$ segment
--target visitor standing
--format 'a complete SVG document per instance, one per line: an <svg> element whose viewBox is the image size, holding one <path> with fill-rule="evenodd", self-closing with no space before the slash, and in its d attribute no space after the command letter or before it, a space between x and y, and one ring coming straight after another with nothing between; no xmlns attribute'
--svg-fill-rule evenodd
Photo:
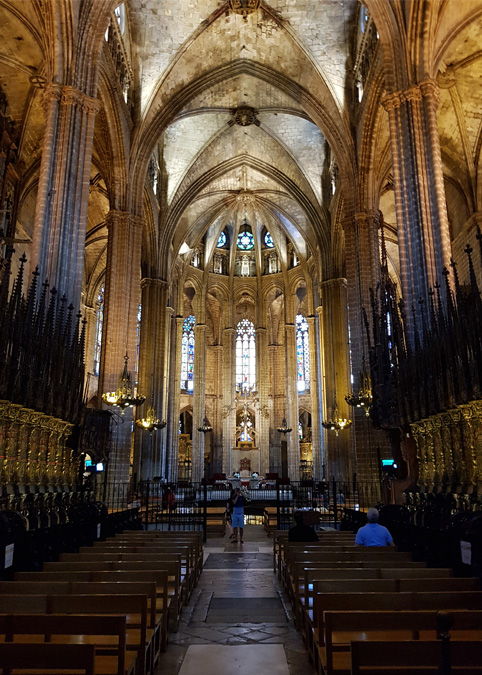
<svg viewBox="0 0 482 675"><path fill-rule="evenodd" d="M235 544L238 540L238 530L239 532L239 542L243 544L244 520L244 511L245 499L241 492L240 488L236 488L233 500L233 505L232 526L234 535L232 540Z"/></svg>

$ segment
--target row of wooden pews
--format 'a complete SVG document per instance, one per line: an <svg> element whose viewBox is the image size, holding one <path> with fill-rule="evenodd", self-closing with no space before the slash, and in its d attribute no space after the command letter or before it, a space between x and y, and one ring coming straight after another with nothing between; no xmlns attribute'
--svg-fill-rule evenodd
<svg viewBox="0 0 482 675"><path fill-rule="evenodd" d="M77 656L94 675L152 675L161 651L167 648L169 632L177 632L183 607L188 601L203 569L202 532L150 532L128 531L104 542L97 542L91 547L81 548L78 554L62 554L59 562L45 563L43 572L18 572L12 581L0 582L0 671L13 675L21 669L25 672L24 659L16 645L22 644L28 654L38 654L36 663L52 664L51 653L57 649L60 672L84 672L77 664ZM64 658L70 647L74 648L69 669Z"/></svg>
<svg viewBox="0 0 482 675"><path fill-rule="evenodd" d="M482 674L482 595L479 578L454 578L452 569L428 569L424 563L412 562L410 554L401 552L394 547L357 547L352 533L318 532L319 541L311 543L290 543L286 532L275 532L273 542L274 566L292 604L296 625L302 633L316 672L321 675L414 674L420 675L441 672L442 652L448 643L442 643L438 629L441 612L450 612L454 624L450 632L450 659L453 673Z"/></svg>

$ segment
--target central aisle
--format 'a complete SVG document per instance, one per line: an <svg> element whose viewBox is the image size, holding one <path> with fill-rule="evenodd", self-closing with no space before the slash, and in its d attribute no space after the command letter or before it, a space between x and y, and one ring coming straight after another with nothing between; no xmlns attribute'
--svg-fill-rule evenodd
<svg viewBox="0 0 482 675"><path fill-rule="evenodd" d="M204 546L205 560L204 570L189 604L184 610L178 633L171 635L167 652L162 654L156 673L174 675L225 675L231 671L239 675L251 675L256 672L265 672L274 675L304 675L312 671L304 645L293 624L291 609L287 604L273 569L272 539L267 537L261 525L247 525L245 529L244 544L230 544L228 537L209 539Z"/></svg>

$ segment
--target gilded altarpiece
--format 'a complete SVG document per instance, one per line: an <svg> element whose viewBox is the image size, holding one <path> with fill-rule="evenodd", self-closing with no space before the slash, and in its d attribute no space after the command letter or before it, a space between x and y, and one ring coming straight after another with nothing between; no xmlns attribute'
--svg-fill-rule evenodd
<svg viewBox="0 0 482 675"><path fill-rule="evenodd" d="M6 401L0 401L0 482L12 490L17 486L53 490L64 489L76 483L80 461L73 457L73 451L65 445L74 425L64 421Z"/></svg>
<svg viewBox="0 0 482 675"><path fill-rule="evenodd" d="M441 484L463 485L467 486L482 483L482 401L474 401L449 411L438 414L410 425L411 431L417 446L417 457L419 465L419 484L430 489Z"/></svg>

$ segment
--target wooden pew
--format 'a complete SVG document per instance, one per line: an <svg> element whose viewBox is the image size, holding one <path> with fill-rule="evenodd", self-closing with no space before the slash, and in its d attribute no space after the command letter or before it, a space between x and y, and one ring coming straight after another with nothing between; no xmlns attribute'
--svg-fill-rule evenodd
<svg viewBox="0 0 482 675"><path fill-rule="evenodd" d="M169 598L168 593L168 571L164 570L124 571L115 570L109 571L96 571L86 570L72 571L58 570L54 572L21 572L15 574L14 580L21 582L69 582L84 583L88 582L101 583L145 583L150 584L144 588L150 599L149 609L150 617L150 628L156 629L155 661L159 651L165 651L167 644ZM150 586L153 582L155 586L156 595L152 599L152 591ZM134 590L140 592L145 592L135 585ZM96 587L92 586L92 592L96 593ZM160 622L160 636L159 631Z"/></svg>
<svg viewBox="0 0 482 675"><path fill-rule="evenodd" d="M331 567L336 567L346 562L372 562L383 561L392 563L392 567L396 567L402 562L411 562L411 554L399 552L392 547L356 547L356 551L344 551L340 552L330 551L323 551L305 548L301 549L288 547L286 551L285 565L282 576L283 582L289 597L293 597L294 591L293 586L296 586L295 571L295 565L300 562L304 562L309 566L315 567L318 562L332 563Z"/></svg>
<svg viewBox="0 0 482 675"><path fill-rule="evenodd" d="M124 615L127 623L126 638L128 651L137 650L137 674L151 673L152 661L147 658L153 653L148 637L148 600L146 595L76 595L72 594L62 595L51 595L41 594L37 591L34 596L28 593L16 594L1 594L0 599L3 606L8 607L8 614L63 614ZM3 583L14 584L19 582L1 582Z"/></svg>
<svg viewBox="0 0 482 675"><path fill-rule="evenodd" d="M438 592L374 592L358 593L318 593L314 596L313 610L306 611L307 621L307 629L306 633L308 650L311 657L316 664L318 654L318 647L323 646L325 632L324 619L324 612L333 611L351 612L356 610L373 611L407 611L430 610L482 610L482 591L440 591Z"/></svg>
<svg viewBox="0 0 482 675"><path fill-rule="evenodd" d="M137 651L126 651L126 616L106 616L27 614L13 615L0 615L0 633L6 643L21 643L28 647L30 643L44 642L70 644L90 644L95 646L94 670L96 674L109 675L131 675L135 672Z"/></svg>
<svg viewBox="0 0 482 675"><path fill-rule="evenodd" d="M180 560L179 570L176 576L179 581L179 590L180 600L182 604L188 604L193 580L193 569L190 565L189 555L186 547L170 547L168 551L162 547L145 547L128 546L120 548L114 547L111 549L97 549L89 548L77 554L64 554L60 556L60 562L71 562L80 561L84 562L113 560L118 561L130 561L137 560L156 561L163 560L161 561L176 560L179 556Z"/></svg>
<svg viewBox="0 0 482 675"><path fill-rule="evenodd" d="M273 556L274 572L281 570L285 554L285 550L288 545L293 546L305 547L307 544L301 543L288 542L288 531L276 531L273 536ZM310 544L315 546L336 545L348 545L354 543L355 537L354 533L342 532L331 532L317 531L318 543L313 542Z"/></svg>
<svg viewBox="0 0 482 675"><path fill-rule="evenodd" d="M3 674L10 673L10 675L16 675L21 668L24 674L27 669L39 675L43 673L54 673L58 675L63 675L74 672L77 674L81 672L87 675L96 675L94 663L95 657L95 647L91 645L38 644L23 644L1 643L0 648L0 662Z"/></svg>
<svg viewBox="0 0 482 675"><path fill-rule="evenodd" d="M432 640L437 639L437 613L433 611L412 611L376 612L371 611L339 612L324 612L325 638L325 646L319 649L320 662L325 675L349 675L351 666L350 649L350 642L362 640L377 640L392 641L421 639ZM453 611L454 625L450 632L451 640L482 640L482 611Z"/></svg>
<svg viewBox="0 0 482 675"><path fill-rule="evenodd" d="M440 672L441 652L441 641L416 641L387 642L383 641L357 642L351 642L351 675L366 675L375 673L379 675L432 675ZM451 666L451 671L454 675L458 673L462 675L480 675L482 671L482 643L478 641L452 642L450 646Z"/></svg>
<svg viewBox="0 0 482 675"><path fill-rule="evenodd" d="M196 581L202 573L204 560L203 541L203 533L199 531L190 532L180 531L173 532L167 531L154 530L152 531L126 531L106 540L108 542L119 542L136 543L140 541L153 542L159 543L166 542L168 546L171 541L177 541L181 542L185 541L192 542L195 547ZM94 542L95 547L98 542Z"/></svg>
<svg viewBox="0 0 482 675"><path fill-rule="evenodd" d="M189 600L190 595L196 584L200 574L198 566L199 562L198 544L194 539L190 540L186 538L181 539L171 537L161 539L157 538L126 540L99 542L94 547L81 547L79 553L108 552L118 551L119 553L124 552L157 553L181 553L182 571L186 576L188 580L187 590L188 592L187 600Z"/></svg>
<svg viewBox="0 0 482 675"><path fill-rule="evenodd" d="M91 571L167 571L169 580L168 594L169 600L169 626L173 632L177 632L182 608L182 588L181 581L179 577L179 560L170 560L170 555L166 561L161 554L153 560L136 559L132 560L92 560L87 562L82 560L73 562L52 562L43 564L45 572L60 571L84 571L87 569Z"/></svg>
<svg viewBox="0 0 482 675"><path fill-rule="evenodd" d="M293 610L297 624L305 634L304 618L306 610L313 608L313 595L320 589L314 590L317 581L328 580L387 579L417 579L423 582L426 580L453 579L453 571L448 568L426 568L418 567L385 568L381 567L349 568L344 567L332 568L304 568L299 571L299 582L296 588L295 593Z"/></svg>

